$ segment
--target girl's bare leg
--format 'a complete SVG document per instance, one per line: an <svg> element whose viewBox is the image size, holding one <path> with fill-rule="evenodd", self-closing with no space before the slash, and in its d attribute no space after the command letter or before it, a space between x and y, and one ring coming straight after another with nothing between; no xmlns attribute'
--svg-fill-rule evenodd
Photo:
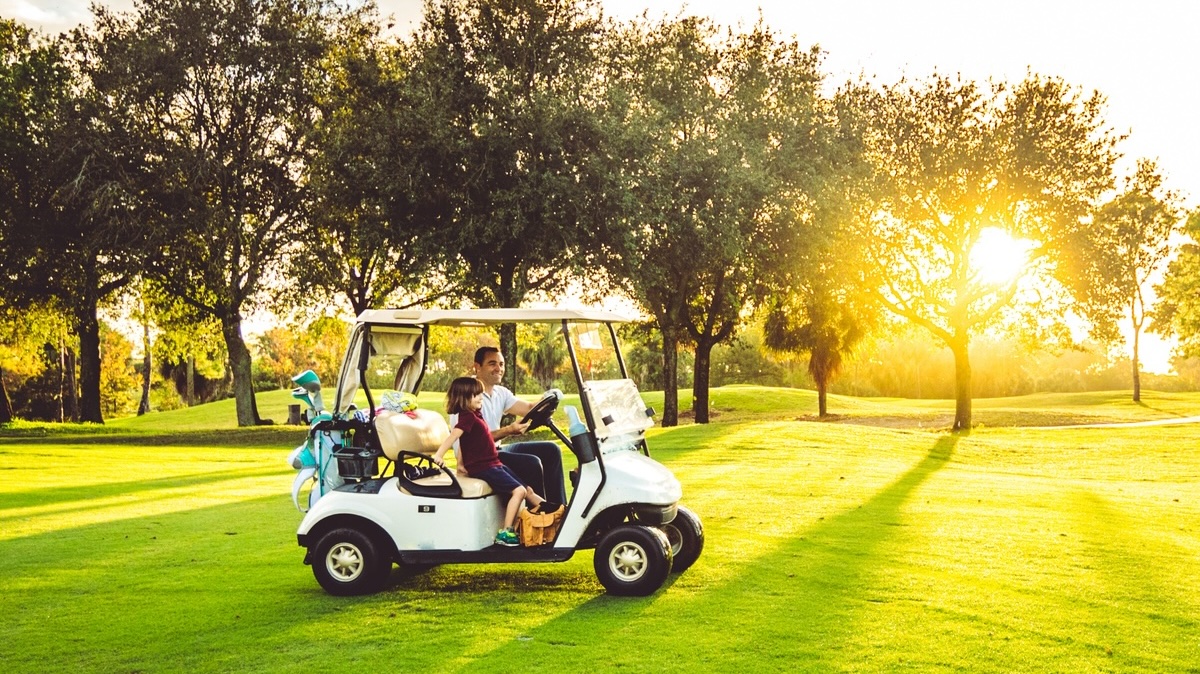
<svg viewBox="0 0 1200 674"><path fill-rule="evenodd" d="M527 490L523 487L518 487L511 495L506 509L505 524L506 529L513 527L522 502L526 497Z"/></svg>

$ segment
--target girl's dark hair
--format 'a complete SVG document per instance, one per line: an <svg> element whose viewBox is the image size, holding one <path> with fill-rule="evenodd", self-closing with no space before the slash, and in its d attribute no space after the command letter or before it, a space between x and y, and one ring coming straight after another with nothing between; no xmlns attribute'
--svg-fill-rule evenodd
<svg viewBox="0 0 1200 674"><path fill-rule="evenodd" d="M452 381L447 392L446 405L447 414L455 414L469 411L468 403L473 398L483 392L483 386L480 381L472 377L459 377Z"/></svg>

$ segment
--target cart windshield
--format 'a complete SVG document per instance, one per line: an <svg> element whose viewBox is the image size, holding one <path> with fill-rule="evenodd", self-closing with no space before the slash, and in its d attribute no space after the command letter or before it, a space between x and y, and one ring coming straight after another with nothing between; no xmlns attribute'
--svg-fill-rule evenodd
<svg viewBox="0 0 1200 674"><path fill-rule="evenodd" d="M645 431L654 425L652 413L642 398L634 381L629 377L628 364L624 360L611 324L583 323L568 324L568 337L583 384L583 391L578 391L589 415L589 422L604 452L638 448L643 440Z"/></svg>

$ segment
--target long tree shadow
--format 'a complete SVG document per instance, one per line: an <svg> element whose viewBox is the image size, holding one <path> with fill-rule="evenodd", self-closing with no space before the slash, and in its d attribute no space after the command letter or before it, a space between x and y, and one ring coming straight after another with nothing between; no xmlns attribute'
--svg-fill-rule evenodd
<svg viewBox="0 0 1200 674"><path fill-rule="evenodd" d="M651 452L651 456L657 460L669 460L676 457L682 457L702 449L709 449L725 437L736 433L739 427L735 424L727 424L713 425L687 425L656 429L647 442Z"/></svg>
<svg viewBox="0 0 1200 674"><path fill-rule="evenodd" d="M55 445L59 444L82 445L125 445L172 447L189 446L212 447L244 447L250 449L261 447L290 447L303 442L308 431L305 427L278 425L248 428L220 429L176 430L166 433L153 430L103 429L73 431L40 435L32 435L9 432L0 434L0 447L7 445Z"/></svg>
<svg viewBox="0 0 1200 674"><path fill-rule="evenodd" d="M22 508L45 506L76 502L88 502L108 496L123 496L150 491L175 489L222 482L250 477L261 477L269 475L286 475L286 469L241 469L198 473L145 480L51 487L6 493L0 511L0 521L7 519L6 511Z"/></svg>
<svg viewBox="0 0 1200 674"><path fill-rule="evenodd" d="M54 668L90 671L230 671L259 669L230 652L229 644L260 643L264 652L286 647L285 630L295 625L301 612L306 622L353 609L365 602L341 600L322 594L300 561L302 554L291 534L295 524L286 495L272 495L237 502L57 530L0 542L0 607L6 616L6 639L0 645L0 659L16 669L45 670L45 653L54 653Z"/></svg>
<svg viewBox="0 0 1200 674"><path fill-rule="evenodd" d="M1136 405L1145 409L1161 413L1167 417L1182 418L1187 418L1193 416L1192 410L1184 411L1172 410L1159 406L1152 405L1145 402L1145 401L1140 400L1135 402Z"/></svg>
<svg viewBox="0 0 1200 674"><path fill-rule="evenodd" d="M660 641L666 652L677 652L676 634L648 634L636 629L636 617L660 601L668 602L673 622L692 624L714 623L704 642L695 644L695 662L712 671L730 671L744 666L750 653L760 669L784 671L809 668L838 668L832 660L852 632L857 611L872 601L870 582L875 566L890 564L885 554L889 541L903 535L902 508L916 489L950 460L959 436L947 435L939 438L924 458L893 483L859 506L823 521L744 565L731 581L676 603L661 592L653 597L633 600L599 596L538 628L529 642L505 644L466 668L485 672L522 659L562 662L564 655L556 646L566 643L574 647L569 657L592 666L638 666L641 656ZM622 638L610 632L600 643L575 643L577 636L613 626L619 630L630 629L629 638L639 640L637 652L609 648L609 640ZM710 540L708 546L720 546L723 542Z"/></svg>
<svg viewBox="0 0 1200 674"><path fill-rule="evenodd" d="M1188 570L1192 556L1189 551L1170 544L1169 540L1144 533L1144 525L1115 505L1090 490L1076 495L1072 512L1078 520L1086 558L1089 562L1086 575L1094 575L1102 586L1088 595L1092 616L1086 627L1089 637L1100 647L1108 648L1117 666L1165 671L1180 662L1170 656L1200 628L1200 605L1194 599ZM1136 622L1141 629L1129 630L1130 622ZM1187 671L1200 671L1200 666Z"/></svg>

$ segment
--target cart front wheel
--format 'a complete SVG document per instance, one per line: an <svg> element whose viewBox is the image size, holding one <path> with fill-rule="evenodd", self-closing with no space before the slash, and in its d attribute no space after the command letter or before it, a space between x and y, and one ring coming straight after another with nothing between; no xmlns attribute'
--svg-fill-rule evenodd
<svg viewBox="0 0 1200 674"><path fill-rule="evenodd" d="M704 546L704 534L700 519L691 511L683 506L679 506L675 518L669 523L661 526L669 541L672 549L672 572L679 573L685 571L698 560Z"/></svg>
<svg viewBox="0 0 1200 674"><path fill-rule="evenodd" d="M634 525L621 525L606 534L595 548L594 568L599 580L610 594L621 596L647 596L659 589L665 581L671 570L671 550L666 535L658 529Z"/></svg>

